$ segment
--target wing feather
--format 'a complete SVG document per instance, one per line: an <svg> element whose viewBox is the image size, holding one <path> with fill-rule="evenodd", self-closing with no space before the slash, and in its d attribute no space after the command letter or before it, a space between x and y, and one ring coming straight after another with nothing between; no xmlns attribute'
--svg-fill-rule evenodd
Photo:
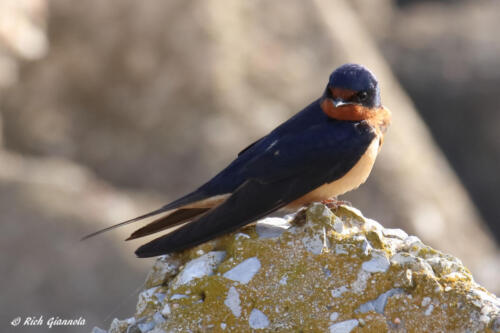
<svg viewBox="0 0 500 333"><path fill-rule="evenodd" d="M356 126L336 125L337 133L328 132L333 128L313 128L311 133L285 137L270 150L247 162L243 172L250 176L225 202L209 211L201 217L166 235L160 237L138 248L136 252L138 257L150 257L182 250L202 243L213 238L232 231L265 216L310 192L323 184L331 182L341 177L349 171L360 158L375 136L367 126L363 132ZM345 131L344 135L339 134L341 130Z"/></svg>

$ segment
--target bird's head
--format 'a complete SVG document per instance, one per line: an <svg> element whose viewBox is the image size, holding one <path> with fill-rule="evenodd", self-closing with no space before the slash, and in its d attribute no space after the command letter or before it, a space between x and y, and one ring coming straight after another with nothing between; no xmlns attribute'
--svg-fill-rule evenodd
<svg viewBox="0 0 500 333"><path fill-rule="evenodd" d="M380 93L377 80L373 74L363 66L355 64L344 64L338 68L331 74L326 88L321 100L321 108L329 117L340 120L356 121L372 118L381 107Z"/></svg>

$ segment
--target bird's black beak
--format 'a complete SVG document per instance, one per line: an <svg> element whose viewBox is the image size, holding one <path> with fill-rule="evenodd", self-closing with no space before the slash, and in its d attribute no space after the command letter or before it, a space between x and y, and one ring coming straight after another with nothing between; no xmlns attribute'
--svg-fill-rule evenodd
<svg viewBox="0 0 500 333"><path fill-rule="evenodd" d="M337 107L343 106L346 105L352 105L357 104L352 102L347 102L340 98L334 98L336 99L331 98L331 100L334 106Z"/></svg>

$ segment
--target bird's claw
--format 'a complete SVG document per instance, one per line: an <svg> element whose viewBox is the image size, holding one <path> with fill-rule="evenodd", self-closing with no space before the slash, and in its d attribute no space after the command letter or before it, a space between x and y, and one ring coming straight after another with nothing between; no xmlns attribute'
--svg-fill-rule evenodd
<svg viewBox="0 0 500 333"><path fill-rule="evenodd" d="M342 200L338 200L335 198L331 198L321 201L321 203L328 207L330 209L336 210L337 209L342 205L352 206L352 203L348 201Z"/></svg>

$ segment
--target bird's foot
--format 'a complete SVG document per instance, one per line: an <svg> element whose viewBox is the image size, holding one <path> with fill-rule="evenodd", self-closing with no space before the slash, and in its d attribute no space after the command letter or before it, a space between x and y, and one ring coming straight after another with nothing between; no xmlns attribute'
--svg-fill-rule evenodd
<svg viewBox="0 0 500 333"><path fill-rule="evenodd" d="M335 198L331 198L321 201L321 203L328 207L328 208L332 210L332 209L335 210L339 208L339 206L343 205L352 206L351 202L342 200L338 200Z"/></svg>

